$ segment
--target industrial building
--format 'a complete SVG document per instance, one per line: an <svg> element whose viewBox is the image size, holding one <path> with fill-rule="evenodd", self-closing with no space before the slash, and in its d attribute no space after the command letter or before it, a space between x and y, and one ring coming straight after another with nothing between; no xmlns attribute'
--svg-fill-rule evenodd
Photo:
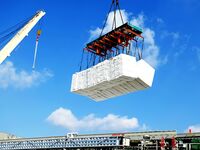
<svg viewBox="0 0 200 150"><path fill-rule="evenodd" d="M0 133L0 140L14 139L18 138L14 135L1 132Z"/></svg>
<svg viewBox="0 0 200 150"><path fill-rule="evenodd" d="M140 150L158 150L162 149L190 150L200 150L200 133L185 133L177 134L176 131L149 131L147 132L136 132L116 133L94 134L80 134L70 133L65 136L40 137L36 138L17 138L14 136L9 136L6 134L1 133L0 144L0 150L20 150L18 149L25 150L64 150L68 149L77 150L115 150L119 149ZM173 138L175 142L175 147L172 146Z"/></svg>

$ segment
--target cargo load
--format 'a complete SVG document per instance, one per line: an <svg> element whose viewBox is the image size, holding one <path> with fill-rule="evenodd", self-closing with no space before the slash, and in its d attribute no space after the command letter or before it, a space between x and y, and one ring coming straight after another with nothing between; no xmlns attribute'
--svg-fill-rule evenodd
<svg viewBox="0 0 200 150"><path fill-rule="evenodd" d="M76 93L80 95L88 97L96 101L100 101L116 97L133 92L139 91L147 88L151 87L154 77L155 70L144 60L142 54L144 46L144 37L142 36L143 30L139 27L129 22L124 22L124 20L120 8L118 0L112 0L112 3L109 12L106 17L104 24L99 36L91 42L87 43L83 50L80 63L80 67L79 72L74 73L72 77L71 92ZM105 27L110 20L107 19L113 17L112 25L111 29L105 32ZM121 18L121 24L119 23Z"/></svg>
<svg viewBox="0 0 200 150"><path fill-rule="evenodd" d="M152 67L142 59L137 61L135 57L125 54L121 54L114 57L104 61L100 63L85 70L73 74L71 88L71 92L86 96L96 101L100 101L115 97L145 89L151 87L153 80L155 71L153 67Z"/></svg>

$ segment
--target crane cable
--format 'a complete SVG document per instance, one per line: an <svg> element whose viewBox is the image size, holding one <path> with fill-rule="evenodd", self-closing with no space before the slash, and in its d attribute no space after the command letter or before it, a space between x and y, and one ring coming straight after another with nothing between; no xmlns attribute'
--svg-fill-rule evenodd
<svg viewBox="0 0 200 150"><path fill-rule="evenodd" d="M37 57L38 45L39 38L41 34L42 30L40 28L37 32L36 41L34 55L33 64L32 68L35 69L36 61Z"/></svg>
<svg viewBox="0 0 200 150"><path fill-rule="evenodd" d="M38 28L37 26L38 30L37 28L36 42L35 44L34 55L32 69L35 69L37 57L38 50L38 46L40 35L41 37L42 29L43 22L41 19L38 23Z"/></svg>
<svg viewBox="0 0 200 150"><path fill-rule="evenodd" d="M119 12L121 19L123 25L124 23L124 22L121 11L119 3L119 0L112 0L112 2L109 10L107 14L106 18L104 22L103 27L100 34L100 38L102 36L104 29L108 20L109 15L112 10L112 7L114 12L114 17L113 21L112 30L115 29L116 29L117 26L116 21L116 14L117 8Z"/></svg>
<svg viewBox="0 0 200 150"><path fill-rule="evenodd" d="M25 25L27 24L30 19L31 18L34 16L31 16L23 20L17 24L1 32L0 33L0 48L1 50L1 46L2 48L13 36L14 35Z"/></svg>
<svg viewBox="0 0 200 150"><path fill-rule="evenodd" d="M124 22L121 11L119 4L119 0L112 0L112 2L108 12L106 16L106 18L103 24L103 26L100 34L99 36L100 38L103 34L106 24L107 23L110 12L113 10L114 14L114 17L112 27L112 31L114 28L115 30L117 26L116 19L116 12L118 8L121 19L123 25L124 23ZM84 54L84 48L81 56L81 58L79 70L80 72L83 68L83 64ZM89 61L88 54L87 52L87 56L86 58L87 60L86 68L90 67L89 66L89 64L88 63L91 63L91 59L90 62L87 62ZM96 59L96 55L94 55L93 64L94 66ZM100 57L99 58L99 62L101 62ZM92 55L91 57L93 57Z"/></svg>

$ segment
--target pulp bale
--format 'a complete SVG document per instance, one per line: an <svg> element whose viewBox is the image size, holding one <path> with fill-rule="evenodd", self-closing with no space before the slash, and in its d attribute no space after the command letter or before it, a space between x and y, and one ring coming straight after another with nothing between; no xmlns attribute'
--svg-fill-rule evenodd
<svg viewBox="0 0 200 150"><path fill-rule="evenodd" d="M143 60L136 61L136 58L128 55L122 54L108 60L106 60L92 67L87 69L80 72L75 73L72 77L72 79L71 92L72 92L85 96L89 97L94 100L97 101L105 100L114 97L141 90L151 87L152 85L153 80L155 71L153 67L152 67L147 63Z"/></svg>

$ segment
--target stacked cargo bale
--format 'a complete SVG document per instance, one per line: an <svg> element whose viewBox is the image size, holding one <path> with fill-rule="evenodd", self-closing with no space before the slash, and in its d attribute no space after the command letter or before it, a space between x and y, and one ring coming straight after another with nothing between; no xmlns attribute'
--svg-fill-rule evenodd
<svg viewBox="0 0 200 150"><path fill-rule="evenodd" d="M85 96L89 97L94 100L97 101L106 100L106 99L126 94L132 92L145 89L152 86L154 75L155 70L148 64L143 60L136 61L135 57L124 54L121 54L108 60L106 60L90 68L74 74L72 79L71 92L72 92Z"/></svg>

